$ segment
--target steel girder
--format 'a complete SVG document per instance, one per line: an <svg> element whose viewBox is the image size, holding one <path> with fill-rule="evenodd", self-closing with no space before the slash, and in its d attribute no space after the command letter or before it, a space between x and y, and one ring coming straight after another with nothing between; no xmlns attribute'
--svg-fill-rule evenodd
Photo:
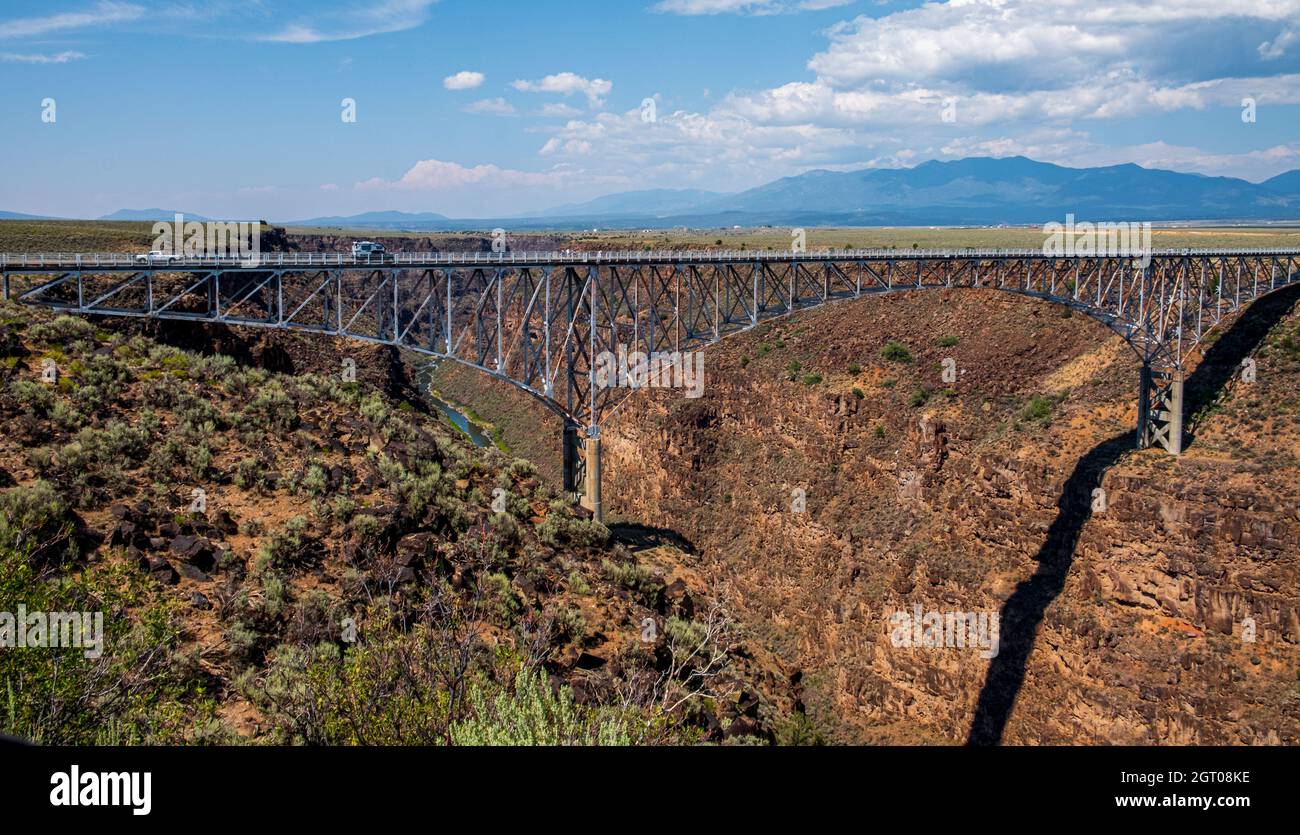
<svg viewBox="0 0 1300 835"><path fill-rule="evenodd" d="M771 319L845 298L928 288L989 288L1056 302L1089 314L1125 337L1144 363L1145 414L1168 414L1158 380L1180 379L1184 359L1216 326L1260 296L1300 281L1300 252L1212 252L1160 253L1147 258L970 253L876 255L858 258L832 253L764 253L722 261L711 253L655 253L640 263L633 253L606 260L512 256L512 262L415 266L404 264L263 267L238 265L106 268L19 267L2 260L5 298L78 314L176 319L307 331L391 345L470 366L523 389L562 417L566 425L566 469L576 486L584 477L580 452L586 438L598 438L600 424L633 392L596 384L596 363L603 351L684 354ZM1177 452L1167 426L1144 425L1139 437Z"/></svg>

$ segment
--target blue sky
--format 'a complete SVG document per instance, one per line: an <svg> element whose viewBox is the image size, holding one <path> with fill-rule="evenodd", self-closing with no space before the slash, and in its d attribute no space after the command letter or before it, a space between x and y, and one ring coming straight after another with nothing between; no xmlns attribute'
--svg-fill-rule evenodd
<svg viewBox="0 0 1300 835"><path fill-rule="evenodd" d="M842 0L6 0L0 6L0 210L92 217L125 207L158 207L214 216L285 220L375 210L433 211L459 217L508 216L616 191L646 188L736 190L816 168L892 167L973 155L1024 155L1065 165L1137 164L1260 180L1300 165L1300 0L1147 0L1141 3L1019 0L967 0L930 4ZM344 98L356 101L356 122L341 119ZM1242 121L1244 98L1255 100L1256 121ZM43 121L45 99L54 99L56 121Z"/></svg>

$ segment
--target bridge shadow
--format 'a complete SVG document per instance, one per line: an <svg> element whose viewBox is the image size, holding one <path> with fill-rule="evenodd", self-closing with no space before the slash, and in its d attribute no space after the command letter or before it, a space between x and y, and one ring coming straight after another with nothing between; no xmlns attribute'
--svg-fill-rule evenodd
<svg viewBox="0 0 1300 835"><path fill-rule="evenodd" d="M1134 431L1108 438L1083 456L1065 483L1058 505L1058 512L1035 559L1038 567L1029 579L1020 583L1004 604L1000 614L1001 642L998 655L990 662L968 734L967 746L998 745L1024 682L1027 661L1047 608L1063 590L1083 527L1092 515L1092 494L1108 470L1136 445ZM1184 385L1185 414L1196 415L1222 396L1227 385L1239 376L1242 360L1255 351L1269 333L1289 312L1300 297L1300 286L1267 296L1252 304L1210 348Z"/></svg>
<svg viewBox="0 0 1300 835"><path fill-rule="evenodd" d="M1092 514L1092 491L1099 486L1106 471L1136 446L1136 432L1127 432L1110 438L1093 448L1080 459L1064 486L1058 505L1059 510L1036 557L1038 567L1029 579L1020 583L1005 603L1000 614L1000 651L990 662L967 740L967 745L994 745L999 743L1024 679L1027 661L1046 610L1063 590L1082 529Z"/></svg>
<svg viewBox="0 0 1300 835"><path fill-rule="evenodd" d="M348 352L338 349L331 337L324 337L325 343L311 353L297 357L282 340L295 335L289 332L248 328L216 322L194 322L164 319L123 322L113 317L92 317L95 321L124 329L128 333L141 333L160 343L199 354L230 356L239 366L260 368L277 374L294 375L310 373L330 374L338 368L337 362ZM436 418L440 412L424 398L424 392L408 363L403 361L401 349L391 346L380 346L384 372L377 381L386 394L400 401L405 401L418 412Z"/></svg>
<svg viewBox="0 0 1300 835"><path fill-rule="evenodd" d="M670 545L688 554L696 553L694 545L679 532L669 529L631 522L615 522L608 525L611 534L615 540L631 547L636 552L666 545Z"/></svg>
<svg viewBox="0 0 1300 835"><path fill-rule="evenodd" d="M1287 315L1300 299L1300 285L1295 285L1260 298L1205 352L1202 361L1184 383L1184 408L1185 420L1184 449L1194 443L1196 431L1217 404L1241 378L1242 361L1257 350L1272 329Z"/></svg>

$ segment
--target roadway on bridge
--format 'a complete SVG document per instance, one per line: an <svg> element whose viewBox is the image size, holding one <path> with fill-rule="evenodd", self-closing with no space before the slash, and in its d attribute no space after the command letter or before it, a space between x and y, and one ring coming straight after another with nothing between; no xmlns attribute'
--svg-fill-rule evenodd
<svg viewBox="0 0 1300 835"><path fill-rule="evenodd" d="M359 258L340 253L263 252L249 257L158 257L129 253L0 253L0 271L47 270L51 269L119 271L144 269L225 268L436 268L452 266L508 266L529 267L625 264L629 265L658 264L923 261L940 260L1060 260L1078 257L1128 259L1192 257L1300 257L1300 249L1268 248L1238 249L1181 249L1127 250L1069 255L1053 254L1038 249L888 249L775 251L761 250L651 250L472 253L442 252L393 252L383 257Z"/></svg>

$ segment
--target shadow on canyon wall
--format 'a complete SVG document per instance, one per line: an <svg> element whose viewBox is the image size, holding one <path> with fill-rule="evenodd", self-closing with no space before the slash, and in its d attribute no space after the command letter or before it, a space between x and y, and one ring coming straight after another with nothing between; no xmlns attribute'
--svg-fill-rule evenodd
<svg viewBox="0 0 1300 835"><path fill-rule="evenodd" d="M219 354L231 357L240 366L261 368L274 373L292 375L314 373L326 376L339 374L343 357L351 357L356 364L357 380L365 385L377 387L391 397L406 401L420 413L437 416L439 411L423 397L424 390L418 377L418 367L425 359L411 354L412 363L403 362L403 351L388 345L372 345L344 338L257 328L244 328L223 324L160 319L119 320L114 317L95 317L102 325L124 329L126 333L142 334L162 344L205 355Z"/></svg>
<svg viewBox="0 0 1300 835"><path fill-rule="evenodd" d="M1083 456L1067 480L1058 503L1059 510L1036 557L1038 567L1029 579L1020 583L1000 612L1001 644L999 653L990 663L967 737L967 745L982 746L999 744L1025 678L1026 664L1045 611L1063 590L1082 530L1092 513L1092 492L1100 485L1105 472L1136 446L1134 431L1108 438ZM1239 374L1243 360L1257 350L1271 329L1285 317L1300 298L1300 285L1266 296L1247 309L1205 353L1199 365L1184 383L1184 413L1189 419L1190 429L1185 435L1185 447L1192 443L1198 418L1220 398Z"/></svg>
<svg viewBox="0 0 1300 835"><path fill-rule="evenodd" d="M616 540L628 545L635 552L666 545L674 547L688 554L696 553L693 543L679 532L674 530L631 522L617 522L609 524L609 530Z"/></svg>

